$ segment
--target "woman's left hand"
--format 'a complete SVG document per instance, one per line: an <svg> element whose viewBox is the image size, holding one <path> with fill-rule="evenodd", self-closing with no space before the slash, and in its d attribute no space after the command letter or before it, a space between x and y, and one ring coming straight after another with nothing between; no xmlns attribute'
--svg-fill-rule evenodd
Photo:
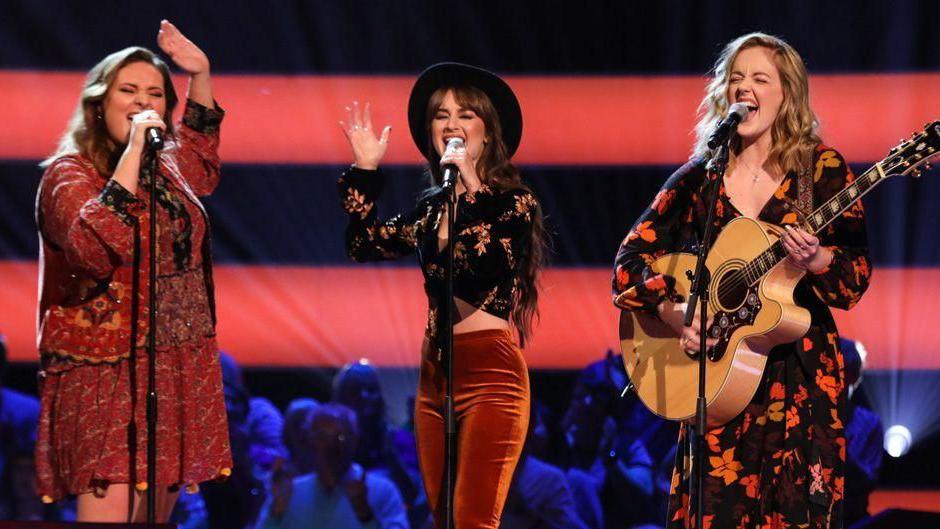
<svg viewBox="0 0 940 529"><path fill-rule="evenodd" d="M794 227L787 225L781 236L782 243L789 255L790 260L797 266L814 273L822 270L828 266L832 259L832 252L827 248L819 246L819 239L799 227Z"/></svg>
<svg viewBox="0 0 940 529"><path fill-rule="evenodd" d="M466 146L454 150L450 153L445 152L440 161L441 165L452 164L456 166L460 174L460 180L466 190L471 193L476 192L482 185L480 179L475 170L475 164L467 152Z"/></svg>
<svg viewBox="0 0 940 529"><path fill-rule="evenodd" d="M169 21L162 20L157 37L157 42L161 50L168 55L177 66L192 76L209 73L210 65L208 57L201 49L188 39Z"/></svg>

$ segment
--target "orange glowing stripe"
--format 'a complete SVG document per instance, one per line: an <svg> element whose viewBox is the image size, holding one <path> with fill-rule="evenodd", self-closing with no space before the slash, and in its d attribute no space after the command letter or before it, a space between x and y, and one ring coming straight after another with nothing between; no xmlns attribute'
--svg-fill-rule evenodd
<svg viewBox="0 0 940 529"><path fill-rule="evenodd" d="M521 164L568 165L604 165L681 164L689 155L695 111L704 89L703 76L607 76L571 77L509 76L509 80L521 100L525 123L523 141L516 159ZM218 75L213 76L216 96L228 113L223 133L222 156L226 162L259 163L342 164L351 162L349 148L336 123L344 116L343 108L355 99L373 102L375 125L392 124L392 140L385 161L394 164L415 164L422 161L407 132L406 101L414 76L312 76ZM818 75L811 79L813 105L821 121L824 141L840 149L850 161L879 161L898 140L940 116L940 73L898 74ZM75 73L0 71L0 91L11 104L0 106L0 159L41 159L52 151L77 100L83 74ZM176 79L178 89L185 90L185 79Z"/></svg>
<svg viewBox="0 0 940 529"><path fill-rule="evenodd" d="M336 366L365 356L380 366L416 366L423 333L426 303L418 269L359 266L339 267L216 266L220 344L245 364L287 366ZM850 312L834 311L842 334L864 342L868 351L870 369L940 369L940 334L933 315L922 309L940 297L940 268L876 269L871 287L857 307ZM595 268L547 269L541 299L542 318L526 357L531 368L580 368L601 357L607 348L618 348L617 313L609 301L610 270ZM12 360L35 360L36 262L0 261L0 330L7 335Z"/></svg>

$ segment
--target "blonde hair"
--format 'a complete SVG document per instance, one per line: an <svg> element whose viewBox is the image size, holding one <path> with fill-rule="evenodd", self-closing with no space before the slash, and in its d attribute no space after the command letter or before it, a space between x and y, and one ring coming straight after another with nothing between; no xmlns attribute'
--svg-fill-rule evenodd
<svg viewBox="0 0 940 529"><path fill-rule="evenodd" d="M747 48L762 47L771 51L780 76L783 93L783 101L771 129L772 144L768 157L769 164L784 173L803 170L811 164L813 152L821 141L816 132L818 123L809 103L808 75L803 60L793 47L780 38L762 33L754 32L737 38L726 45L715 64L711 79L706 88L705 96L699 106L699 120L695 128L696 140L692 157L707 157L710 152L707 146L709 136L717 124L727 113L730 105L727 96L732 66L739 53ZM736 136L731 141L731 156L738 154L742 147L740 137Z"/></svg>
<svg viewBox="0 0 940 529"><path fill-rule="evenodd" d="M166 132L169 137L173 132L171 117L178 100L172 81L169 68L155 53L143 47L129 47L113 53L103 59L88 72L77 106L60 140L56 151L41 163L40 167L45 167L61 156L72 154L80 154L87 157L101 174L106 175L110 174L120 154L120 146L109 136L103 113L103 102L120 70L131 63L142 62L150 64L159 70L163 78L166 107L163 119L167 126Z"/></svg>

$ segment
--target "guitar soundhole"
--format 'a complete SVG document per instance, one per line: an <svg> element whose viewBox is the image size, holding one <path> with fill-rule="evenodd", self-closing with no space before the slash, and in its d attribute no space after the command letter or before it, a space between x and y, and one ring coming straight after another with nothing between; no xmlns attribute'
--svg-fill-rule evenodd
<svg viewBox="0 0 940 529"><path fill-rule="evenodd" d="M732 311L744 304L749 291L748 285L741 275L739 270L731 270L721 276L716 286L716 296L720 306L724 310Z"/></svg>

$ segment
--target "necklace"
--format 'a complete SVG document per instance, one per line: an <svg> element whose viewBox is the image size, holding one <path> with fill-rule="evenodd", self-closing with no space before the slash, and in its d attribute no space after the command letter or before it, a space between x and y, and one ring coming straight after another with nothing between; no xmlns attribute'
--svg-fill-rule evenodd
<svg viewBox="0 0 940 529"><path fill-rule="evenodd" d="M746 162L742 159L740 159L741 163L746 167L748 171L750 171L752 178L752 183L756 184L760 180L760 175L759 171L757 171Z"/></svg>

